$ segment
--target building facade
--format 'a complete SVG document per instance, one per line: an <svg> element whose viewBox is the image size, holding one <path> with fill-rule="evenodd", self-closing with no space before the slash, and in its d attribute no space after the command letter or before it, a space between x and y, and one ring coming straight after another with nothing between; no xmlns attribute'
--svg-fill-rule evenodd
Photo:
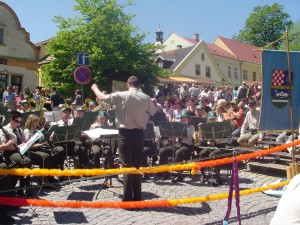
<svg viewBox="0 0 300 225"><path fill-rule="evenodd" d="M28 32L22 27L18 18L14 11L6 4L0 1L0 98L2 98L3 90L5 90L7 86L18 86L20 91L27 87L31 90L35 89L37 84L38 55L38 51L34 44L30 41L30 37Z"/></svg>

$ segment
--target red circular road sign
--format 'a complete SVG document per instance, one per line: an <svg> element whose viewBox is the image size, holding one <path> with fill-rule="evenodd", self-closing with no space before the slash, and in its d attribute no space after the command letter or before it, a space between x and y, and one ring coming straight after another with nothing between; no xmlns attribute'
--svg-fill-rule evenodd
<svg viewBox="0 0 300 225"><path fill-rule="evenodd" d="M74 79L80 84L87 84L91 79L91 73L88 67L84 66L80 66L76 68L74 72Z"/></svg>

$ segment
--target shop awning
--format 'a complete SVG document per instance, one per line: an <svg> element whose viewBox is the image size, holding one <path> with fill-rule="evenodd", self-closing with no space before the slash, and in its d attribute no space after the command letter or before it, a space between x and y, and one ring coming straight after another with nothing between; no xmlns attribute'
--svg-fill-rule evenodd
<svg viewBox="0 0 300 225"><path fill-rule="evenodd" d="M161 83L185 83L189 84L190 83L194 83L198 85L213 84L217 82L215 82L205 78L196 78L188 77L176 76L172 76L174 77L163 78L159 78L159 79Z"/></svg>

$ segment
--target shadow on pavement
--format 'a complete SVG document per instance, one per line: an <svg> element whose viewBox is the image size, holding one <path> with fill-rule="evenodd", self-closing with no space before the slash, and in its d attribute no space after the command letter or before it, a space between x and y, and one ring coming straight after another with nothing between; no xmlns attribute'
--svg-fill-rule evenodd
<svg viewBox="0 0 300 225"><path fill-rule="evenodd" d="M79 224L88 223L88 222L84 214L85 213L79 212L71 212L62 211L58 212L53 212L54 214L54 218L57 224Z"/></svg>

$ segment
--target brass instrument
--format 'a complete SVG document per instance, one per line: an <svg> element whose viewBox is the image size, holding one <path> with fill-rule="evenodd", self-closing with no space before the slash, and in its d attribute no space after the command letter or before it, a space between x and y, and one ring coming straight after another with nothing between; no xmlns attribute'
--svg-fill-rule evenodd
<svg viewBox="0 0 300 225"><path fill-rule="evenodd" d="M81 106L84 111L87 111L89 107L89 103L92 102L92 99L88 98L86 98L84 104Z"/></svg>
<svg viewBox="0 0 300 225"><path fill-rule="evenodd" d="M100 111L103 107L102 103L100 102L98 106L97 106L91 111L95 112Z"/></svg>

